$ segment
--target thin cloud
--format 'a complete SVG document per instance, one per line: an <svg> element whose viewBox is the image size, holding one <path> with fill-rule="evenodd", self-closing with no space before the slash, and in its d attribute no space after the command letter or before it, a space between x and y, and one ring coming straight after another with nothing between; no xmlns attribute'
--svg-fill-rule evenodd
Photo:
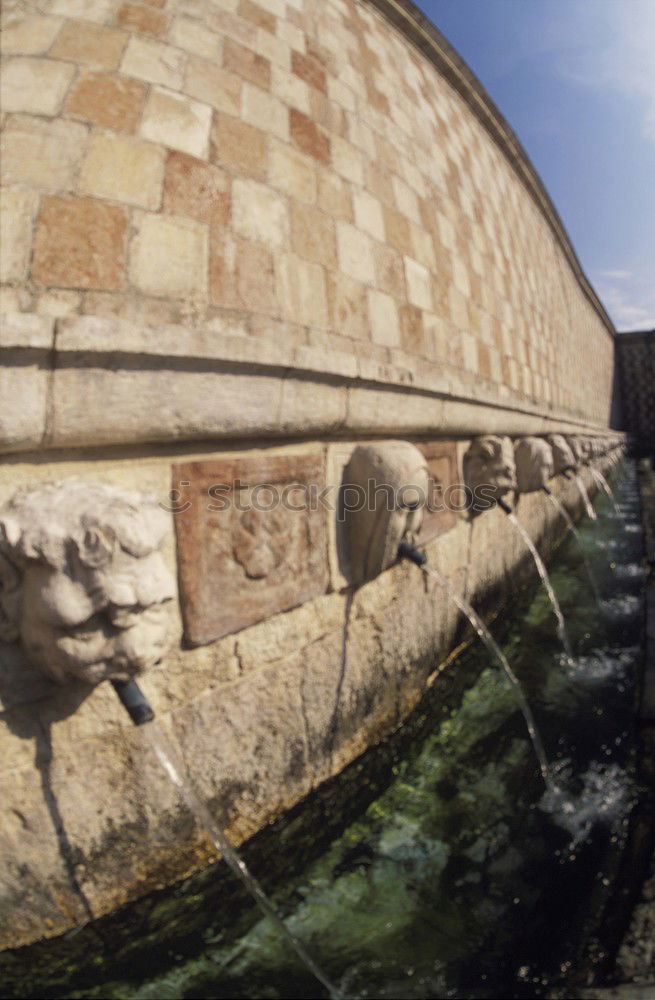
<svg viewBox="0 0 655 1000"><path fill-rule="evenodd" d="M625 270L602 270L598 272L598 276L603 279L620 280L628 280L633 277L632 272Z"/></svg>
<svg viewBox="0 0 655 1000"><path fill-rule="evenodd" d="M655 73L653 69L655 46L655 3L651 0L598 0L594 7L595 22L593 32L577 36L586 39L578 46L571 48L570 38L576 36L570 29L566 14L558 18L554 35L560 37L561 43L556 56L556 67L562 76L587 87L609 91L630 101L640 112L643 136L655 144ZM582 9L579 3L570 6L570 16L578 26ZM585 4L587 18L589 8Z"/></svg>
<svg viewBox="0 0 655 1000"><path fill-rule="evenodd" d="M641 281L628 272L620 271L597 271L596 289L599 295L618 330L655 329L655 293L645 291Z"/></svg>

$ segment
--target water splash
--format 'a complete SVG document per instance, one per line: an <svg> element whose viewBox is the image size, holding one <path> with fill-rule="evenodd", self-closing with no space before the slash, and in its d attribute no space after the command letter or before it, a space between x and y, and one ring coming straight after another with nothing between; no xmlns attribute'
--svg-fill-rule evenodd
<svg viewBox="0 0 655 1000"><path fill-rule="evenodd" d="M620 517L623 515L617 503L608 481L600 471L590 465L589 468L592 475L598 484L604 491L610 500L614 508L615 513Z"/></svg>
<svg viewBox="0 0 655 1000"><path fill-rule="evenodd" d="M624 594L601 601L601 610L606 617L615 621L634 618L643 609L643 601L641 595Z"/></svg>
<svg viewBox="0 0 655 1000"><path fill-rule="evenodd" d="M575 479L579 492L584 504L587 514L591 520L597 520L597 516L595 511L591 504L587 490L583 480L579 474L575 474Z"/></svg>
<svg viewBox="0 0 655 1000"><path fill-rule="evenodd" d="M237 851L232 845L224 832L216 823L208 810L194 791L188 779L184 776L184 766L173 760L174 754L157 723L153 722L144 727L144 731L160 764L170 779L180 792L190 810L205 828L230 869L242 883L261 910L272 922L280 933L284 937L306 967L325 988L333 1000L343 1000L343 995L330 981L282 919L257 880L253 877Z"/></svg>
<svg viewBox="0 0 655 1000"><path fill-rule="evenodd" d="M648 569L644 565L634 562L633 563L617 564L612 565L613 572L617 580L630 580L641 581L645 580L648 575Z"/></svg>
<svg viewBox="0 0 655 1000"><path fill-rule="evenodd" d="M626 678L629 670L633 667L635 660L639 653L638 647L627 647L623 649L610 651L601 649L594 649L587 655L577 657L569 677L573 682L592 686L596 684L606 684L611 680L620 681Z"/></svg>
<svg viewBox="0 0 655 1000"><path fill-rule="evenodd" d="M591 588L598 603L600 602L600 593L598 585L584 548L584 544L582 538L575 525L568 511L561 501L552 493L548 491L547 495L552 504L564 518L569 529L579 546L585 568L590 584Z"/></svg>
<svg viewBox="0 0 655 1000"><path fill-rule="evenodd" d="M541 799L540 808L551 815L555 822L572 836L569 849L573 850L588 838L595 826L600 822L611 829L624 817L631 802L630 782L626 771L615 763L605 766L595 760L580 778L581 787L578 793L572 795L569 788L573 770L569 762L562 765L566 776L567 793L566 799L558 788L548 790Z"/></svg>
<svg viewBox="0 0 655 1000"><path fill-rule="evenodd" d="M573 659L572 650L568 636L562 611L554 591L545 565L529 534L514 513L510 511L508 517L525 542L533 557L536 566L554 611L557 621L557 628L561 643L568 658L572 663Z"/></svg>
<svg viewBox="0 0 655 1000"><path fill-rule="evenodd" d="M531 709L518 679L512 670L506 657L482 620L470 604L456 593L439 571L424 564L421 568L426 574L433 577L445 591L448 596L458 608L467 618L490 653L500 664L509 682L516 700L525 720L527 729L539 764L541 775L548 791L553 795L562 795L553 779L543 743Z"/></svg>

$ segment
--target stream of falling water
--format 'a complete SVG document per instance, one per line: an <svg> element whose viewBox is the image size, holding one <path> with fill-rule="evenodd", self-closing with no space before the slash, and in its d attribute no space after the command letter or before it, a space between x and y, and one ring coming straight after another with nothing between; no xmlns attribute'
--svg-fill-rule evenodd
<svg viewBox="0 0 655 1000"><path fill-rule="evenodd" d="M590 465L589 468L594 478L607 495L611 502L617 515L621 517L621 511L615 499L614 494L607 480L601 472Z"/></svg>
<svg viewBox="0 0 655 1000"><path fill-rule="evenodd" d="M568 511L562 502L552 493L548 491L547 495L552 504L564 518L568 528L578 544L588 578L593 592L597 602L600 603L601 597L599 588L588 558L587 557L582 539Z"/></svg>
<svg viewBox="0 0 655 1000"><path fill-rule="evenodd" d="M488 650L499 662L510 684L516 700L525 720L527 728L539 765L542 777L548 791L555 797L561 796L561 792L553 779L543 743L531 709L518 679L512 670L506 657L482 620L470 604L458 595L439 571L424 564L421 568L427 575L434 577L449 597L467 618Z"/></svg>
<svg viewBox="0 0 655 1000"><path fill-rule="evenodd" d="M160 764L174 785L178 788L188 807L207 831L226 864L242 883L261 910L272 922L311 973L325 988L333 1000L343 1000L343 994L331 982L300 942L285 924L259 883L251 874L237 851L232 845L224 832L216 823L208 810L198 797L187 778L183 777L184 769L180 764L176 765L173 761L173 752L156 722L152 722L145 727L144 731Z"/></svg>
<svg viewBox="0 0 655 1000"><path fill-rule="evenodd" d="M530 536L514 513L510 511L507 516L520 534L532 554L536 566L553 608L557 621L558 633L569 663L573 661L572 651L560 605L554 591L545 565Z"/></svg>
<svg viewBox="0 0 655 1000"><path fill-rule="evenodd" d="M586 487L580 475L576 473L575 478L578 488L580 494L585 506L586 512L590 519L595 521L597 517L596 513L593 507L592 507Z"/></svg>

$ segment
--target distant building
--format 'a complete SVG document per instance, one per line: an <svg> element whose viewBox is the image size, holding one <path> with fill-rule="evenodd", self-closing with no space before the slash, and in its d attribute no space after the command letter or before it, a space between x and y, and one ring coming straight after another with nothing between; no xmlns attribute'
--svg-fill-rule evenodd
<svg viewBox="0 0 655 1000"><path fill-rule="evenodd" d="M655 455L655 329L648 331L623 332L617 336L617 365L621 397L622 429L635 436L638 455Z"/></svg>

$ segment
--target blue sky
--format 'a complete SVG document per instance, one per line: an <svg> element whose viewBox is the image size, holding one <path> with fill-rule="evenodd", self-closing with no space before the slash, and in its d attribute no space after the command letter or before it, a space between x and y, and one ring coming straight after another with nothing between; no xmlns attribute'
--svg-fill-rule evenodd
<svg viewBox="0 0 655 1000"><path fill-rule="evenodd" d="M655 0L417 0L419 6L442 32L481 81L521 141L560 214L584 270L619 330L655 328Z"/></svg>

